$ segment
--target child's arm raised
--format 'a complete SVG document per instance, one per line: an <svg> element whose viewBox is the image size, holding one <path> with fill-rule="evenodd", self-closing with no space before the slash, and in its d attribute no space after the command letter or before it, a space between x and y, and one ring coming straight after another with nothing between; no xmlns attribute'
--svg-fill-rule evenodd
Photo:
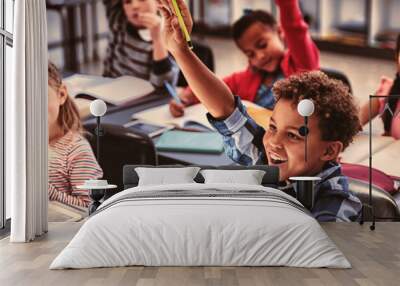
<svg viewBox="0 0 400 286"><path fill-rule="evenodd" d="M307 25L303 19L302 13L301 13L298 0L275 0L280 10L280 24L284 34L288 49L289 57L287 59L293 61L294 65L288 63L292 70L289 72L294 73L301 71L306 71L319 69L319 51L312 39Z"/></svg>
<svg viewBox="0 0 400 286"><path fill-rule="evenodd" d="M391 88L393 84L393 80L385 76L381 77L380 85L378 89L375 93L375 95L384 96L388 96ZM369 110L370 106L369 102L367 102L361 107L360 112L360 116L359 114L361 125L363 126L368 123L370 119L370 115ZM380 110L380 99L378 98L375 98L371 99L371 119L375 118L379 114Z"/></svg>
<svg viewBox="0 0 400 286"><path fill-rule="evenodd" d="M182 71L189 85L200 101L214 118L222 119L228 117L235 110L235 104L233 95L223 81L216 77L198 58L189 48L180 28L177 17L174 12L173 6L171 0L157 0L159 8L165 20L163 35L167 48L174 57ZM189 10L183 0L176 0L180 8L187 28L190 34L193 24Z"/></svg>

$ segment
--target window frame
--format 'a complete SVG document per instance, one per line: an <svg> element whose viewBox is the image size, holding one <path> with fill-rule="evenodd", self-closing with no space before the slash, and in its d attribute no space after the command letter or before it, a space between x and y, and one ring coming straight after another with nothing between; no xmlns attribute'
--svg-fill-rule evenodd
<svg viewBox="0 0 400 286"><path fill-rule="evenodd" d="M6 14L5 16L6 5L5 0L0 0L0 11L1 15L0 28L0 236L5 232L9 231L10 223L6 216L6 199L5 176L5 130L5 95L6 89L5 85L6 83L5 79L6 69L6 46L13 48L13 34L6 30ZM15 1L11 0L13 5L15 5ZM13 14L14 12L14 6L13 8Z"/></svg>

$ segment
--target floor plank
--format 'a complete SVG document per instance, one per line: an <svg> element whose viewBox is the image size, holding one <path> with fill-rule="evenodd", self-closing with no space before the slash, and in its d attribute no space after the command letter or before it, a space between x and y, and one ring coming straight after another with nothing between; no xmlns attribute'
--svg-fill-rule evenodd
<svg viewBox="0 0 400 286"><path fill-rule="evenodd" d="M81 226L82 222L54 222L49 225L49 233L29 244L9 243L8 238L0 240L0 285L4 286L25 285L42 285L61 286L82 285L86 286L95 285L177 286L185 285L206 286L226 285L231 286L298 285L312 286L317 285L339 285L384 286L399 285L398 278L400 271L400 224L392 222L377 224L377 229L373 232L369 230L369 225L364 225L341 223L324 223L323 227L330 237L344 253L352 264L353 268L348 270L336 269L314 269L278 267L133 267L106 268L79 270L62 270L52 271L48 270L49 265L59 252L64 248Z"/></svg>

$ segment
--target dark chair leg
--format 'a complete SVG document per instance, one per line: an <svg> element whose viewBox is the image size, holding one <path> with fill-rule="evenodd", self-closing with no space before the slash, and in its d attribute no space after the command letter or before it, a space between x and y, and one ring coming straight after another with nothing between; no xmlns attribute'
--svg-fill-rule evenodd
<svg viewBox="0 0 400 286"><path fill-rule="evenodd" d="M78 72L80 71L77 50L77 43L76 38L77 40L76 27L76 20L75 13L76 11L74 6L69 6L65 9L67 9L67 22L66 27L68 30L67 45L66 45L69 55L69 61L65 63L65 67L66 69L74 72Z"/></svg>
<svg viewBox="0 0 400 286"><path fill-rule="evenodd" d="M361 218L359 224L362 225L364 224L364 215L365 207L363 203L361 211Z"/></svg>
<svg viewBox="0 0 400 286"><path fill-rule="evenodd" d="M93 61L97 61L99 60L98 47L98 32L97 5L97 0L93 0L93 1L91 4L91 14L92 30L93 50Z"/></svg>
<svg viewBox="0 0 400 286"><path fill-rule="evenodd" d="M59 9L62 25L62 45L64 61L64 69L68 70L69 69L70 69L69 63L73 62L72 61L71 57L72 59L71 51L69 47L69 40L70 38L68 26L69 26L69 21L68 19L67 10L63 8Z"/></svg>
<svg viewBox="0 0 400 286"><path fill-rule="evenodd" d="M371 225L370 226L370 230L373 231L375 230L375 224L376 220L375 215L375 211L374 206L371 206L372 210L372 216L373 220Z"/></svg>
<svg viewBox="0 0 400 286"><path fill-rule="evenodd" d="M81 21L82 41L83 58L85 63L87 63L89 60L89 53L88 55L89 49L89 39L88 32L87 13L87 5L88 4L84 3L79 6L80 11Z"/></svg>

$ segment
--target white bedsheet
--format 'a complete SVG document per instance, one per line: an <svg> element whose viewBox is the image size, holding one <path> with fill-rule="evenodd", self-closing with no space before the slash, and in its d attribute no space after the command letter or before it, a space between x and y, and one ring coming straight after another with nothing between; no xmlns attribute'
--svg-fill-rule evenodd
<svg viewBox="0 0 400 286"><path fill-rule="evenodd" d="M350 264L313 217L289 204L256 198L215 197L150 198L152 199L125 200L115 203L120 198L136 192L172 190L192 190L216 189L220 191L261 190L271 194L277 194L299 204L295 199L275 189L251 185L206 184L181 184L175 185L138 187L126 190L112 197L100 206L101 211L88 219L73 239L51 264L50 269L106 267L135 265L158 266L278 266L350 268Z"/></svg>

